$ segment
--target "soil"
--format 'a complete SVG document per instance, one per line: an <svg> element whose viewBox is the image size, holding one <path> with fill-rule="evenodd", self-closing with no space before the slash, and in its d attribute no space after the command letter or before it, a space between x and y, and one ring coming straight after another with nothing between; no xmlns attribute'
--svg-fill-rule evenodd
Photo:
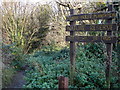
<svg viewBox="0 0 120 90"><path fill-rule="evenodd" d="M26 82L25 82L24 78L25 72L24 71L18 71L13 78L13 80L9 86L6 88L23 88L23 84L24 86Z"/></svg>

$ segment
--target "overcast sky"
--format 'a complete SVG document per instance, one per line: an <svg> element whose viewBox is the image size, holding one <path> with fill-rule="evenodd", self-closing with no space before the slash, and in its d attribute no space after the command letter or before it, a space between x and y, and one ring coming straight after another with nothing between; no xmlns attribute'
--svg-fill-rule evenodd
<svg viewBox="0 0 120 90"><path fill-rule="evenodd" d="M38 2L43 3L54 1L55 0L22 0L25 1L34 3Z"/></svg>
<svg viewBox="0 0 120 90"><path fill-rule="evenodd" d="M12 2L10 1L17 2L15 1L19 2L19 1L23 2L27 2L34 3L38 2L42 4L48 3L53 1L57 1L55 0L0 0L0 2L3 1L8 2ZM103 2L110 1L114 1L114 0L60 0L63 1L70 1L83 2L93 2L91 1L96 2ZM116 0L115 1L119 1L120 0Z"/></svg>
<svg viewBox="0 0 120 90"><path fill-rule="evenodd" d="M20 1L24 2L22 1L27 2L25 1L30 2L39 2L44 3L54 1L56 0L0 0L1 1L8 1L6 2L13 1ZM76 1L83 2L87 1L100 2L108 1L112 1L114 0L60 0L63 1ZM114 1L119 1L120 0L116 0Z"/></svg>
<svg viewBox="0 0 120 90"><path fill-rule="evenodd" d="M23 2L27 2L34 3L39 2L43 4L46 3L48 3L55 0L1 0L0 1L0 2L3 1L2 2L6 1L4 2L12 2L10 1L15 2L19 2L19 1Z"/></svg>

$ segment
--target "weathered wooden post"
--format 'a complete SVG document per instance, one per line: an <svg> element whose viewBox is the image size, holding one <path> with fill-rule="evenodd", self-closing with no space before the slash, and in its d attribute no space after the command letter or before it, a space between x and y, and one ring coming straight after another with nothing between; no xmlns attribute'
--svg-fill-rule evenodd
<svg viewBox="0 0 120 90"><path fill-rule="evenodd" d="M112 55L112 50L113 44L111 43L106 43L107 53L106 66L106 71L105 69L106 77L106 83L108 90L110 87L110 78L111 80L110 76L111 78L110 72L111 74L111 69ZM113 34L113 32L111 31L107 31L107 36L112 36ZM112 5L108 5L108 11L112 11L113 6ZM112 23L112 18L107 20L106 21L107 25L108 24Z"/></svg>
<svg viewBox="0 0 120 90"><path fill-rule="evenodd" d="M75 72L74 74L75 70L75 59L76 55L75 50L75 42L74 41L70 41L70 65L71 63L70 68L70 84L73 85L74 81L74 76ZM75 36L75 32L74 31L70 31L70 36L74 37ZM70 9L70 15L74 15L74 9ZM70 21L70 25L75 25L76 21Z"/></svg>
<svg viewBox="0 0 120 90"><path fill-rule="evenodd" d="M58 78L59 82L58 85L59 83L58 90L68 90L68 78L63 76L61 76Z"/></svg>

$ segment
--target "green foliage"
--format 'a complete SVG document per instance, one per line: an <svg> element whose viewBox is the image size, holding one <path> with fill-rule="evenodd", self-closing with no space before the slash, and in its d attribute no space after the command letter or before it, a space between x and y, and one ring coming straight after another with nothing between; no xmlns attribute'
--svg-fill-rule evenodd
<svg viewBox="0 0 120 90"><path fill-rule="evenodd" d="M58 77L62 75L62 76L69 77L70 66L69 55L69 49L67 48L65 48L61 50L53 53L51 54L46 54L45 52L41 51L37 52L33 55L30 55L29 59L28 57L28 64L30 65L29 70L26 70L26 78L27 83L25 86L25 87L30 88L57 88L58 86ZM102 48L101 45L97 44L90 44L83 46L81 44L81 47L77 48L76 64L74 82L74 86L69 86L69 88L84 88L82 89L89 88L97 89L100 88L104 88L106 87L105 78L105 74L104 69L105 71L104 59L103 61L104 56L102 52ZM117 81L118 79L114 74L111 79L112 83L111 84L112 88L117 87L118 87ZM114 66L112 69L114 72L116 65L114 61Z"/></svg>
<svg viewBox="0 0 120 90"><path fill-rule="evenodd" d="M2 86L4 87L8 85L9 83L10 85L10 81L11 82L14 75L16 71L15 72L14 68L9 66L9 67L6 68L2 70Z"/></svg>
<svg viewBox="0 0 120 90"><path fill-rule="evenodd" d="M14 44L9 45L3 44L2 45L2 50L1 48L2 52L3 63L7 64L11 63L14 58L14 56L10 53L12 53L12 49L10 47L14 46Z"/></svg>
<svg viewBox="0 0 120 90"><path fill-rule="evenodd" d="M15 67L16 70L19 70L21 69L25 66L26 62L25 64L26 60L26 54L25 56L22 49L15 46L12 46L11 49L12 50L11 53L14 57L14 58L11 63L10 65L14 67Z"/></svg>
<svg viewBox="0 0 120 90"><path fill-rule="evenodd" d="M75 86L79 87L92 88L103 88L105 83L105 76L104 69L105 67L103 62L102 62L103 57L102 54L103 56L102 50L99 45L95 44L90 44L83 46L81 45L82 48L77 48L77 52L76 61L77 59L76 68L76 72L75 83L74 81L75 85Z"/></svg>
<svg viewBox="0 0 120 90"><path fill-rule="evenodd" d="M5 45L3 44L2 50L3 54L2 52L3 58L3 62L6 66L10 66L13 67L17 70L21 69L25 64L26 56L28 55L24 55L23 50L21 48L17 47L15 43L13 44Z"/></svg>
<svg viewBox="0 0 120 90"><path fill-rule="evenodd" d="M25 87L28 88L57 88L58 86L58 78L57 80L58 76L62 75L67 76L68 76L68 68L69 70L68 65L69 65L68 60L64 60L63 62L59 61L53 60L53 56L47 56L43 53L39 53L41 54L37 57L35 57L35 55L32 56L28 59L30 67L29 70L26 71L26 79L27 83Z"/></svg>
<svg viewBox="0 0 120 90"><path fill-rule="evenodd" d="M102 45L100 42L99 44L97 43L93 44L95 43L90 43L88 44L84 46L83 46L85 51L85 55L90 58L94 56L94 57L99 58L103 59L102 60L102 62L105 58L104 51L105 46L104 48L103 42Z"/></svg>
<svg viewBox="0 0 120 90"><path fill-rule="evenodd" d="M53 59L54 60L64 60L69 58L69 49L68 48L64 48L54 54Z"/></svg>
<svg viewBox="0 0 120 90"><path fill-rule="evenodd" d="M51 54L55 52L60 50L62 48L56 45L55 46L55 42L53 40L50 44L42 47L41 50L42 51L47 54Z"/></svg>
<svg viewBox="0 0 120 90"><path fill-rule="evenodd" d="M14 74L15 74L15 70L13 66L12 66L9 64L13 61L14 57L11 53L12 53L12 49L9 47L15 46L12 44L13 45L8 45L2 44L2 63L1 61L2 65L2 86L5 87L10 83L12 79Z"/></svg>
<svg viewBox="0 0 120 90"><path fill-rule="evenodd" d="M26 63L25 59L26 57L23 53L22 49L17 47L16 44L4 45L3 43L2 50L2 55L3 59L2 64L3 62L2 69L2 81L3 87L5 87L9 85L13 79L15 74L17 70L20 70L24 68L22 67L24 67Z"/></svg>

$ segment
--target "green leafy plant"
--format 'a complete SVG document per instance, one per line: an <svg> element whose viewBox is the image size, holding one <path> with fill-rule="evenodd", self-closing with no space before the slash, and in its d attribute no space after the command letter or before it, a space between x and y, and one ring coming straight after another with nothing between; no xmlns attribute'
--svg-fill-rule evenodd
<svg viewBox="0 0 120 90"><path fill-rule="evenodd" d="M26 70L26 75L25 80L26 78L27 83L25 86L25 87L30 88L58 88L58 77L62 75L63 76L70 78L70 67L69 52L69 48L65 48L63 49L55 52L51 54L46 54L45 52L41 51L35 53L29 57L27 61L29 64L30 65L29 70ZM103 62L104 55L101 55L102 49L102 47L98 45L94 45L95 47L94 49L93 44L87 44L89 45L79 47L77 48L76 65L75 71L74 84L73 86L69 86L69 88L83 88L81 89L89 88L96 89L105 88L106 83L105 82L105 71L104 73L105 68L104 61ZM112 76L112 81L111 86L114 87L118 87L118 85L116 81L119 79L114 77L116 76ZM112 68L112 70L115 70L115 68ZM97 54L93 54L96 53L97 51ZM113 62L114 64L116 63L114 62ZM116 67L116 65L113 66Z"/></svg>
<svg viewBox="0 0 120 90"><path fill-rule="evenodd" d="M23 50L15 45L10 47L11 49L11 53L14 58L13 59L11 63L9 64L14 67L15 67L16 70L20 70L23 69L24 65L25 67L26 61L26 56L28 55L24 55Z"/></svg>

